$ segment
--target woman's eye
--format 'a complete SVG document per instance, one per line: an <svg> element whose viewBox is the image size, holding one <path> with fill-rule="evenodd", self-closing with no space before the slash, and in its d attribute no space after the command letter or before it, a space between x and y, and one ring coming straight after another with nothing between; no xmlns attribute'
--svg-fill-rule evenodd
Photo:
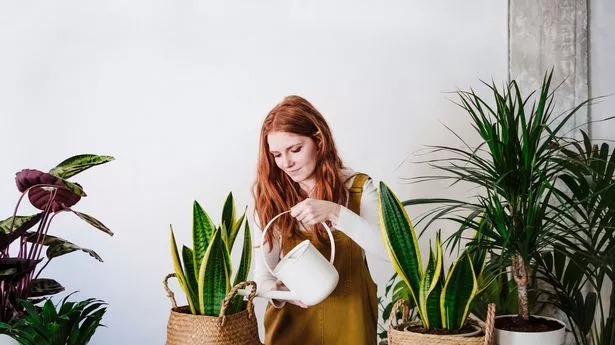
<svg viewBox="0 0 615 345"><path fill-rule="evenodd" d="M273 154L272 156L275 158L279 158L282 156L279 154Z"/></svg>
<svg viewBox="0 0 615 345"><path fill-rule="evenodd" d="M296 153L300 152L302 148L303 147L297 147L299 148L292 149L291 152Z"/></svg>

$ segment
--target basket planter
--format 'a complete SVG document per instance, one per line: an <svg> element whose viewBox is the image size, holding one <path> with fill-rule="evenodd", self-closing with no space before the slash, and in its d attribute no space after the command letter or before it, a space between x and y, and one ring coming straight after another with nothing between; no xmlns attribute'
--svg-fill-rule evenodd
<svg viewBox="0 0 615 345"><path fill-rule="evenodd" d="M492 345L494 337L493 334L493 329L495 314L495 307L492 303L489 307L486 323L482 323L478 326L473 326L477 328L476 332L454 335L445 335L427 334L412 332L407 330L408 327L420 324L420 322L412 321L408 321L409 310L407 302L403 300L398 300L391 311L388 334L388 344L391 345ZM402 322L397 325L393 325L393 321L400 306L403 306L403 313Z"/></svg>
<svg viewBox="0 0 615 345"><path fill-rule="evenodd" d="M545 332L524 332L495 329L495 333L496 343L499 345L526 345L530 344L551 345L562 345L565 343L566 333L566 329L565 324L561 321L553 318L541 316L532 316L534 317L558 322L563 326L559 329ZM504 317L516 316L514 315L502 315L497 318Z"/></svg>
<svg viewBox="0 0 615 345"><path fill-rule="evenodd" d="M177 307L173 292L168 287L168 279L176 275L168 274L164 281L164 286L173 305L167 327L167 338L166 345L261 345L259 338L256 318L254 314L253 301L256 294L256 284L252 282L242 282L233 287L226 297L221 308L219 317L191 314L188 306ZM251 284L252 290L248 298L246 310L230 315L225 315L226 309L238 290Z"/></svg>

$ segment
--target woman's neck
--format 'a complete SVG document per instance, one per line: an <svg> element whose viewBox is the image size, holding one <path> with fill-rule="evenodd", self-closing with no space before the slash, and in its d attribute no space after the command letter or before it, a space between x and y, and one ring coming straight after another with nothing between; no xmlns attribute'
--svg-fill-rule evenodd
<svg viewBox="0 0 615 345"><path fill-rule="evenodd" d="M303 181L299 182L299 184L302 190L310 197L315 186L315 182L316 182L314 178L310 178Z"/></svg>

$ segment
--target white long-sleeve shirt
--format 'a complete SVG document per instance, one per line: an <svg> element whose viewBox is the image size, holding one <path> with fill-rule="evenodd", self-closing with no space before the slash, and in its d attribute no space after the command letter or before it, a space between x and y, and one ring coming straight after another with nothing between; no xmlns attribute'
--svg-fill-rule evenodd
<svg viewBox="0 0 615 345"><path fill-rule="evenodd" d="M345 206L341 206L339 216L336 222L333 223L332 231L342 231L363 249L364 257L366 252L370 255L366 256L368 260L381 260L390 261L381 236L379 221L377 188L371 179L368 179L363 188L360 206L360 215L355 214ZM273 242L273 248L269 252L269 243L260 247L259 243L261 236L261 232L256 232L257 236L257 240L252 242L257 244L254 248L254 263L253 280L257 283L258 291L263 292L275 290L277 280L269 271L265 265L267 265L273 269L283 256L279 238ZM346 181L345 186L347 191L352 185L354 177ZM348 170L343 172L349 176L353 175L352 171ZM265 258L263 261L262 251L265 250ZM283 304L274 303L275 307L279 307Z"/></svg>

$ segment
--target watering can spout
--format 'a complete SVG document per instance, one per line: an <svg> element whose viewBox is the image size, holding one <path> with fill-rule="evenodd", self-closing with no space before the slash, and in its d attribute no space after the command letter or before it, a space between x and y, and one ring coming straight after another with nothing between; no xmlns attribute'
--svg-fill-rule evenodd
<svg viewBox="0 0 615 345"><path fill-rule="evenodd" d="M299 299L295 293L291 291L287 291L271 290L272 291L261 292L257 292L256 297L263 297L261 298L280 300L286 301L299 300ZM238 291L238 295L247 296L250 294L251 290L246 289L242 289Z"/></svg>

